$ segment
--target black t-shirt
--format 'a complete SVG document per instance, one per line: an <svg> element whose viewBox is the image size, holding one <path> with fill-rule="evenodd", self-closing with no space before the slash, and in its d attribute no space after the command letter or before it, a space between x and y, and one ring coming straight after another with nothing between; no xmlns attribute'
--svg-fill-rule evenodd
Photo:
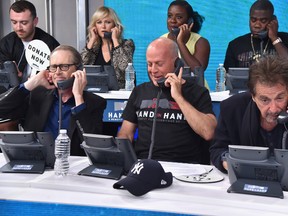
<svg viewBox="0 0 288 216"><path fill-rule="evenodd" d="M157 115L157 120L155 134L155 142L153 150L153 159L168 161L199 163L200 159L200 145L207 144L203 138L202 138L191 129L178 105L171 96L169 87L163 90L163 91L160 97ZM155 110L157 99L157 95L159 91L159 87L154 86L151 82L147 82L135 87L129 99L126 107L123 113L123 119L138 125L138 138L135 146L135 150L138 158L147 158L151 141L151 135ZM186 82L182 87L182 92L185 99L198 110L204 113L213 113L211 98L207 89L191 82Z"/></svg>
<svg viewBox="0 0 288 216"><path fill-rule="evenodd" d="M267 54L276 54L276 51L271 41L268 37L262 41L258 38L253 38L251 44L251 33L249 33L232 40L229 44L226 53L225 57L224 66L227 71L231 67L249 67L255 60L254 56L260 54L261 48L261 41L262 43L262 49ZM278 36L282 39L282 43L288 48L288 33L280 32L278 32ZM254 52L253 50L252 46L253 48L254 46Z"/></svg>

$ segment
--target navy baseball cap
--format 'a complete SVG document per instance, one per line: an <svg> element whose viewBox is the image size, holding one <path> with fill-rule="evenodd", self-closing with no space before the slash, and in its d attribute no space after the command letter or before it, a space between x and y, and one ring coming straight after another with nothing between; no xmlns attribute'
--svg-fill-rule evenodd
<svg viewBox="0 0 288 216"><path fill-rule="evenodd" d="M136 196L141 196L154 189L160 188L164 188L168 187L172 184L173 180L173 176L171 172L166 173L160 163L157 161L149 159L144 159L134 163L131 168L126 178L120 180L113 185L113 188L118 189L126 189L132 194Z"/></svg>

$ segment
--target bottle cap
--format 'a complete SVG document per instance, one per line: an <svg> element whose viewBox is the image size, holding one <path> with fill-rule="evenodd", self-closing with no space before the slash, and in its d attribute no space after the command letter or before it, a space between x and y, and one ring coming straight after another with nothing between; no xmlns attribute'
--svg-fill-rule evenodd
<svg viewBox="0 0 288 216"><path fill-rule="evenodd" d="M128 65L132 65L132 63L128 63Z"/></svg>
<svg viewBox="0 0 288 216"><path fill-rule="evenodd" d="M60 134L66 134L67 132L67 130L65 129L60 129Z"/></svg>
<svg viewBox="0 0 288 216"><path fill-rule="evenodd" d="M219 63L219 66L224 66L224 64L223 63Z"/></svg>

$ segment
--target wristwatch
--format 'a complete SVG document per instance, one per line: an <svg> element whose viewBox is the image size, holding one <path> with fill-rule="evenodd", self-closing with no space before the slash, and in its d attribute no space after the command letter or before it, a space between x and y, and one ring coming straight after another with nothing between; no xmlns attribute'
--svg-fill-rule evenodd
<svg viewBox="0 0 288 216"><path fill-rule="evenodd" d="M279 37L274 41L272 43L274 46L279 43L282 42L281 38Z"/></svg>

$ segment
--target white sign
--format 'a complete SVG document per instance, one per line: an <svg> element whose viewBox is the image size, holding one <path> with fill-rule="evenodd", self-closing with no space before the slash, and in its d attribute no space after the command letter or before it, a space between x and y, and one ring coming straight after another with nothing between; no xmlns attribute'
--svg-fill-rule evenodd
<svg viewBox="0 0 288 216"><path fill-rule="evenodd" d="M29 65L34 69L38 70L38 71L42 70L46 70L49 65L50 55L50 50L46 43L40 40L32 40L28 45L26 48L25 55L26 55L26 59Z"/></svg>

